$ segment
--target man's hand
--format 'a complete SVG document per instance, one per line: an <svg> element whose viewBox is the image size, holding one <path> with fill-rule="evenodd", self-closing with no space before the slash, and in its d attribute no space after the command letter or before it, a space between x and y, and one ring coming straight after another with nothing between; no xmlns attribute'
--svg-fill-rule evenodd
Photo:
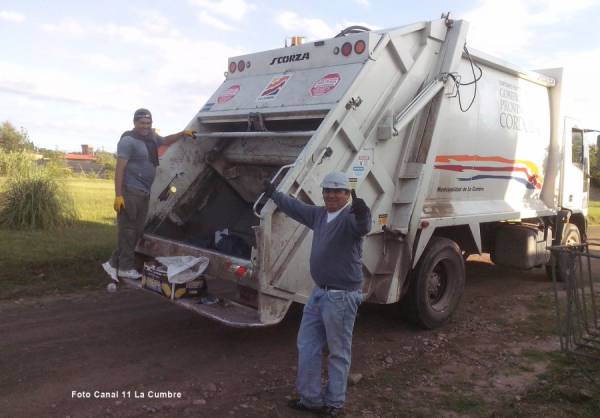
<svg viewBox="0 0 600 418"><path fill-rule="evenodd" d="M114 202L114 209L118 214L120 211L120 210L125 208L125 204L124 197L122 196L116 196Z"/></svg>
<svg viewBox="0 0 600 418"><path fill-rule="evenodd" d="M191 130L184 130L182 133L183 137L193 137L195 133L195 131Z"/></svg>
<svg viewBox="0 0 600 418"><path fill-rule="evenodd" d="M358 198L355 192L355 190L351 190L352 201L351 210L350 212L353 213L357 217L361 218L367 215L369 209L368 208L364 200L360 198Z"/></svg>
<svg viewBox="0 0 600 418"><path fill-rule="evenodd" d="M269 180L265 179L264 181L263 179L263 189L264 193L267 197L271 198L272 194L274 193L276 189L275 187Z"/></svg>

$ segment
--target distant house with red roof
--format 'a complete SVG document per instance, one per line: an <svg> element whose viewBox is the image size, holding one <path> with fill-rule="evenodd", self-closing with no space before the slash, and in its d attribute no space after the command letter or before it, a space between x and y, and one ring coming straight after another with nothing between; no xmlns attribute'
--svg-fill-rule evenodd
<svg viewBox="0 0 600 418"><path fill-rule="evenodd" d="M71 153L65 154L65 159L68 166L74 173L92 174L98 176L103 176L104 168L101 164L98 164L93 147L83 144L81 153Z"/></svg>

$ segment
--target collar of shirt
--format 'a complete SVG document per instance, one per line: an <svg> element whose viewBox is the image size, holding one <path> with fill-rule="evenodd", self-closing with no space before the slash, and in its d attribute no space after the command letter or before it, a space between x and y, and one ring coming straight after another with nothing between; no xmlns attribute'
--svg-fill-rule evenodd
<svg viewBox="0 0 600 418"><path fill-rule="evenodd" d="M342 208L335 212L329 213L331 212L327 212L327 223L328 223L335 219L350 203L349 201L347 204L342 207Z"/></svg>

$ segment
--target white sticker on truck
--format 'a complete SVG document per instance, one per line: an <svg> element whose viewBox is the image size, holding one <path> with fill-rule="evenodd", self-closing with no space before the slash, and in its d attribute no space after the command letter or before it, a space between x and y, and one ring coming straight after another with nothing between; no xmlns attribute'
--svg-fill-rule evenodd
<svg viewBox="0 0 600 418"><path fill-rule="evenodd" d="M313 84L312 88L310 90L310 95L314 97L322 96L328 93L335 88L341 79L340 75L337 73L332 73L324 76Z"/></svg>
<svg viewBox="0 0 600 418"><path fill-rule="evenodd" d="M287 75L280 75L273 77L267 86L262 91L257 99L258 102L274 100L281 91L285 86L291 77L291 74Z"/></svg>

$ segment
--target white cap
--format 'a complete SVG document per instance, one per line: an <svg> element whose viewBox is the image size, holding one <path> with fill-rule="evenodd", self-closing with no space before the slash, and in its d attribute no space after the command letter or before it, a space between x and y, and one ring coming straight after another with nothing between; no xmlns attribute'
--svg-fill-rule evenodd
<svg viewBox="0 0 600 418"><path fill-rule="evenodd" d="M350 190L349 181L347 175L341 172L337 171L332 171L325 176L320 186L323 188L337 189L341 189Z"/></svg>

